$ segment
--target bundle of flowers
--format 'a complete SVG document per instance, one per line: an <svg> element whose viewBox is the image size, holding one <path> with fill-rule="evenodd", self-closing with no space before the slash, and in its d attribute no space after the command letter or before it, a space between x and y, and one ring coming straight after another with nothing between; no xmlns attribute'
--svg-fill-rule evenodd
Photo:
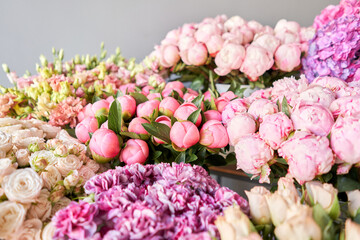
<svg viewBox="0 0 360 240"><path fill-rule="evenodd" d="M52 220L55 230L54 239L61 239L186 239L210 239L219 235L214 224L217 215L221 214L224 208L237 204L245 214L249 211L247 201L234 192L225 187L220 187L218 183L210 177L204 169L198 166L192 166L188 164L171 164L162 163L155 165L145 165L135 164L110 170L91 179L85 184L85 192L95 196L95 203L81 202L77 203L73 202L68 207L58 211Z"/></svg>
<svg viewBox="0 0 360 240"><path fill-rule="evenodd" d="M151 87L146 87L142 89L128 88L125 94L119 93L116 99L112 97L100 100L92 104L88 104L78 116L80 122L75 129L75 133L78 139L84 143L88 142L93 158L102 163L106 162L131 164L136 163L183 162L205 166L213 164L218 165L223 165L235 159L232 153L226 159L217 153L225 153L228 149L229 138L225 128L221 121L221 113L225 104L237 97L232 91L222 93L217 99L212 91L200 94L184 86L179 80L166 84L164 88L151 89Z"/></svg>
<svg viewBox="0 0 360 240"><path fill-rule="evenodd" d="M340 79L331 77L322 77L315 79L310 85L303 75L299 81L292 78L285 78L274 82L272 88L256 91L249 98L231 100L225 107L222 113L222 122L227 125L227 131L231 145L235 147L238 168L253 176L260 176L260 182L270 182L269 178L276 178L286 175L287 171L301 184L319 177L326 181L330 179L337 180L339 185L344 186L346 177L335 176L355 171L352 167L358 167L360 163L360 157L358 136L360 129L360 87L348 84ZM359 181L359 176L355 173L355 180Z"/></svg>
<svg viewBox="0 0 360 240"><path fill-rule="evenodd" d="M105 60L106 52L102 45L100 57L87 55L80 57L78 55L69 61L63 62L64 52L53 50L54 58L54 62L49 62L43 55L40 57L41 65L37 65L37 74L33 75L28 74L23 77L17 77L15 72L11 72L9 68L5 65L3 66L10 80L16 86L12 88L2 88L3 94L0 95L1 110L0 108L0 117L8 116L28 119L35 118L46 121L55 126L74 128L77 124L76 117L86 104L93 102L95 98L105 98L113 95L118 91L126 88L125 84L136 82L140 87L148 84L149 78L164 81L160 75L141 65L135 63L135 59L126 60L121 56L120 52L117 48L116 54Z"/></svg>
<svg viewBox="0 0 360 240"><path fill-rule="evenodd" d="M215 222L220 234L222 240L233 240L237 239L250 240L272 239L287 240L291 235L291 239L306 240L304 239L323 240L340 239L351 240L360 238L360 190L347 192L348 202L341 209L338 198L338 191L330 184L313 181L306 184L300 197L292 179L288 177L284 177L279 180L277 190L273 193L261 186L257 186L245 192L249 200L250 212L250 219L241 210L237 205L224 210L224 216L219 216Z"/></svg>
<svg viewBox="0 0 360 240"><path fill-rule="evenodd" d="M0 218L0 239L40 239L41 234L43 239L52 239L49 233L49 227L45 226L56 212L84 194L83 185L100 170L100 165L86 156L86 147L77 140L69 136L66 131L37 120L20 120L9 118L0 118Z"/></svg>
<svg viewBox="0 0 360 240"><path fill-rule="evenodd" d="M226 82L231 82L238 87L242 84L249 84L263 88L270 85L275 80L285 76L295 74L301 66L300 61L302 53L307 53L308 40L312 38L315 32L314 27L302 28L298 23L282 19L276 25L274 29L268 26L264 26L255 21L246 21L239 16L234 16L228 19L224 14L213 18L205 18L202 22L186 24L169 32L159 46L155 46L155 51L150 54L150 59L156 59L162 69L167 69L169 73L177 74L181 81L193 81L193 87L210 86L214 90L213 81Z"/></svg>
<svg viewBox="0 0 360 240"><path fill-rule="evenodd" d="M302 61L305 74L310 81L314 80L317 76L331 76L343 79L343 80L348 82L360 80L360 72L359 68L360 64L359 58L360 40L360 22L359 18L360 14L360 5L359 1L343 0L339 6L326 8L320 16L315 21L315 25L320 25L313 39L309 41L309 48L308 55Z"/></svg>

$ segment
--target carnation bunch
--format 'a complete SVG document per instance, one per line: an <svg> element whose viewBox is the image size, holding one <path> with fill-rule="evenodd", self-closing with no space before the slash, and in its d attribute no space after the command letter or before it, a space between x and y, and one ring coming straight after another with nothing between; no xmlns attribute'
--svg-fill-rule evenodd
<svg viewBox="0 0 360 240"><path fill-rule="evenodd" d="M298 23L282 19L276 25L274 29L268 26L264 26L255 21L246 21L239 16L234 16L228 19L224 14L213 18L205 18L201 23L190 23L169 32L166 36L150 55L149 58L157 62L162 69L166 69L169 73L176 74L181 81L193 81L193 87L199 88L204 85L206 90L209 86L214 91L214 81L229 83L231 82L238 87L242 84L247 84L263 88L270 85L275 80L287 75L295 74L301 66L300 59L302 54L307 52L307 42L314 36L314 28L301 28Z"/></svg>
<svg viewBox="0 0 360 240"><path fill-rule="evenodd" d="M219 186L207 173L202 167L185 164L171 164L162 163L155 165L145 165L135 164L110 170L94 177L87 182L85 186L86 193L91 195L96 199L94 203L81 202L77 203L73 202L68 207L61 210L53 217L52 222L56 229L54 239L139 239L143 238L150 239L192 239L196 237L203 239L210 239L219 235L214 224L217 215L222 214L223 209L236 203L244 213L248 214L248 203L240 196L227 188Z"/></svg>
<svg viewBox="0 0 360 240"><path fill-rule="evenodd" d="M9 118L0 118L0 225L0 239L40 239L41 234L43 239L52 239L51 226L43 228L57 211L83 195L83 184L101 170L100 165L86 156L86 147L77 140L69 136L66 131L34 119L30 120L20 120Z"/></svg>

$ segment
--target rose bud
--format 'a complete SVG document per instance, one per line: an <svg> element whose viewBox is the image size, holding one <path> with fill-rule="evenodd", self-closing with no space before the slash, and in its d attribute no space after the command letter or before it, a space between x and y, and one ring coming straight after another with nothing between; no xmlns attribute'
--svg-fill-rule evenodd
<svg viewBox="0 0 360 240"><path fill-rule="evenodd" d="M260 125L259 130L260 137L265 140L265 141L272 149L277 150L280 146L281 143L287 139L289 135L294 129L292 121L282 112L278 112L280 113L275 113L270 115L266 115L263 119L263 121Z"/></svg>
<svg viewBox="0 0 360 240"><path fill-rule="evenodd" d="M351 191L345 193L347 193L348 201L348 210L351 216L354 217L358 214L360 207L360 191L359 189Z"/></svg>
<svg viewBox="0 0 360 240"><path fill-rule="evenodd" d="M245 100L241 99L236 99L231 101L226 105L226 106L221 114L222 118L222 122L223 122L226 127L228 123L235 115L242 113L246 113L247 111L247 104Z"/></svg>
<svg viewBox="0 0 360 240"><path fill-rule="evenodd" d="M120 143L122 143L122 141L120 142L121 138L117 138L119 137L112 131L108 129L102 128L104 129L98 129L93 135L90 141L90 142L89 146L94 160L95 160L100 163L105 163L109 161L118 155L120 151Z"/></svg>
<svg viewBox="0 0 360 240"><path fill-rule="evenodd" d="M278 111L278 109L277 104L267 99L259 99L257 100L256 100L249 106L248 113L252 115L254 118L259 120L259 122L262 122L263 117L270 114L277 113Z"/></svg>
<svg viewBox="0 0 360 240"><path fill-rule="evenodd" d="M241 137L242 137L248 134L255 133L257 128L256 123L254 119L250 114L246 113L238 113L240 114L234 116L229 122L227 126L227 132L229 137L230 145L235 146Z"/></svg>
<svg viewBox="0 0 360 240"><path fill-rule="evenodd" d="M270 224L271 222L269 207L266 201L265 195L267 195L271 194L269 190L268 191L265 187L259 186L255 186L257 187L253 187L250 191L245 191L246 196L247 195L249 202L250 210L250 214L253 221L257 224Z"/></svg>
<svg viewBox="0 0 360 240"><path fill-rule="evenodd" d="M338 193L337 189L336 189L330 184L326 183L322 184L321 182L316 181L312 181L305 184L307 192L308 202L312 206L317 205L315 204L320 204L324 210L328 213L330 217L334 219L334 220L338 218L340 214L340 207L337 195Z"/></svg>
<svg viewBox="0 0 360 240"><path fill-rule="evenodd" d="M156 122L164 124L171 128L171 119L169 117L165 116L160 116L154 121ZM154 141L159 144L164 144L165 142L155 137L154 136Z"/></svg>
<svg viewBox="0 0 360 240"><path fill-rule="evenodd" d="M215 103L217 110L221 113L223 112L225 108L228 104L231 101L228 98L224 97L220 97L216 99L215 98Z"/></svg>
<svg viewBox="0 0 360 240"><path fill-rule="evenodd" d="M296 67L300 65L301 53L300 45L299 44L291 43L287 43L289 44L284 44L282 45L276 50L275 55L275 61L276 65L280 70L285 72L289 72L293 71Z"/></svg>
<svg viewBox="0 0 360 240"><path fill-rule="evenodd" d="M169 117L173 116L174 113L180 105L178 101L175 99L171 97L166 97L161 101L159 105L159 109L160 113Z"/></svg>
<svg viewBox="0 0 360 240"><path fill-rule="evenodd" d="M144 128L142 125L144 123L149 123L149 121L145 119L137 117L133 119L132 119L130 123L129 122L128 130L129 132L133 132L137 134L148 134L148 133Z"/></svg>
<svg viewBox="0 0 360 240"><path fill-rule="evenodd" d="M347 219L345 223L345 236L344 240L349 240L360 239L360 224L358 224L355 222L351 221L351 219Z"/></svg>
<svg viewBox="0 0 360 240"><path fill-rule="evenodd" d="M184 104L180 105L174 113L174 117L179 121L186 121L190 115L198 109L193 103L182 103ZM201 114L199 114L199 116L196 122L196 126L200 126L202 119Z"/></svg>
<svg viewBox="0 0 360 240"><path fill-rule="evenodd" d="M117 98L118 101L120 102L122 110L122 117L124 120L128 120L129 119L133 116L134 116L136 109L136 102L134 98L132 96L128 95L124 95Z"/></svg>
<svg viewBox="0 0 360 240"><path fill-rule="evenodd" d="M265 141L260 138L258 134L249 134L240 138L235 146L235 150L237 162L237 169L240 169L247 173L252 174L255 176L260 176L260 183L266 182L270 183L269 179L270 169L267 163L274 158L274 151L270 147L270 146L265 143Z"/></svg>
<svg viewBox="0 0 360 240"><path fill-rule="evenodd" d="M228 145L229 141L229 138L225 128L221 123L220 121L214 120L208 120L202 127L200 131L200 144L207 147L208 148L222 148Z"/></svg>
<svg viewBox="0 0 360 240"><path fill-rule="evenodd" d="M85 143L90 140L89 132L90 133L94 133L98 128L98 122L96 118L94 117L87 117L77 125L75 129L75 133L77 138L83 143Z"/></svg>
<svg viewBox="0 0 360 240"><path fill-rule="evenodd" d="M332 127L334 123L333 117L330 111L326 108L319 104L312 105L303 105L297 106L291 115L291 119L293 122L295 129L300 130L307 130L319 136L326 136L329 134Z"/></svg>
<svg viewBox="0 0 360 240"><path fill-rule="evenodd" d="M125 164L129 165L137 163L143 164L146 160L149 155L149 149L147 144L145 141L138 139L130 139L126 142L126 146L122 150L120 154L120 161L125 163Z"/></svg>
<svg viewBox="0 0 360 240"><path fill-rule="evenodd" d="M155 116L156 118L158 114L160 101L153 99L155 100L150 100L140 104L137 107L137 117L150 117Z"/></svg>
<svg viewBox="0 0 360 240"><path fill-rule="evenodd" d="M206 119L206 121L213 120L223 121L222 120L222 118L220 113L216 110L209 110L205 112L204 111L204 115Z"/></svg>
<svg viewBox="0 0 360 240"><path fill-rule="evenodd" d="M184 94L181 89L176 89L178 88L173 89L169 88L167 88L163 90L161 94L164 98L165 97L171 96L173 91L177 92L181 98L182 98Z"/></svg>
<svg viewBox="0 0 360 240"><path fill-rule="evenodd" d="M188 121L184 121L182 122L175 122L171 129L170 134L170 138L173 143L177 147L181 149L185 149L189 148L199 142L200 138L200 136L199 132L197 128L192 122Z"/></svg>
<svg viewBox="0 0 360 240"><path fill-rule="evenodd" d="M221 76L224 76L231 72L231 70L239 69L241 66L245 57L245 48L241 45L230 43L226 43L216 56L215 58L215 62L217 67L215 70L216 73Z"/></svg>

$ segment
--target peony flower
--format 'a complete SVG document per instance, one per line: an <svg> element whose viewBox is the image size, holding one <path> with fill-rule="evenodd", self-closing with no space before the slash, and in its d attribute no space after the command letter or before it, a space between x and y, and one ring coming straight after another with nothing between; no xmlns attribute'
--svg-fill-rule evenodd
<svg viewBox="0 0 360 240"><path fill-rule="evenodd" d="M253 187L250 191L244 191L247 196L249 200L250 212L252 219L256 224L267 224L271 223L269 208L269 207L266 201L265 195L269 195L270 193L265 187L259 186L255 186L257 187Z"/></svg>
<svg viewBox="0 0 360 240"><path fill-rule="evenodd" d="M255 133L257 129L256 123L254 119L250 114L246 113L239 113L231 119L227 126L227 131L229 138L230 145L235 146L241 137L242 137L249 134Z"/></svg>
<svg viewBox="0 0 360 240"><path fill-rule="evenodd" d="M284 44L277 48L277 49L274 55L275 59L275 63L278 68L282 71L286 72L290 72L300 65L301 51L299 44L289 43L288 44Z"/></svg>
<svg viewBox="0 0 360 240"><path fill-rule="evenodd" d="M347 87L347 83L340 79L335 77L330 77L324 76L326 77L318 77L313 80L310 85L310 86L317 85L327 88L328 88L334 92L335 93L342 89L343 88Z"/></svg>
<svg viewBox="0 0 360 240"><path fill-rule="evenodd" d="M160 64L166 68L169 68L175 65L180 60L179 49L174 45L161 45L159 49L160 53Z"/></svg>
<svg viewBox="0 0 360 240"><path fill-rule="evenodd" d="M215 62L217 67L214 71L220 76L224 76L231 72L231 70L240 69L245 57L245 48L241 45L239 45L231 43L226 43L221 49L218 53L215 58Z"/></svg>
<svg viewBox="0 0 360 240"><path fill-rule="evenodd" d="M159 116L159 117L155 119L155 122L164 124L168 126L170 129L171 127L171 119L169 117L165 116ZM159 144L164 144L165 142L155 137L154 136L154 141Z"/></svg>
<svg viewBox="0 0 360 240"><path fill-rule="evenodd" d="M197 128L192 122L188 121L185 121L181 122L175 122L170 131L170 138L174 145L175 144L178 148L182 148L186 149L189 148L199 142L200 138L200 134Z"/></svg>
<svg viewBox="0 0 360 240"><path fill-rule="evenodd" d="M161 101L159 105L159 109L160 113L169 117L171 117L178 108L180 106L179 102L175 99L171 97L166 97Z"/></svg>
<svg viewBox="0 0 360 240"><path fill-rule="evenodd" d="M144 164L147 159L149 155L149 148L146 142L142 140L138 139L129 139L126 143L125 147L121 150L120 157L120 161L126 163L124 164L130 165L136 163Z"/></svg>
<svg viewBox="0 0 360 240"><path fill-rule="evenodd" d="M110 161L110 160L118 155L120 151L120 144L118 136L112 131L108 129L98 129L93 135L90 141L90 142L89 146L93 157L97 162L104 163ZM111 145L107 144L109 143L113 143Z"/></svg>
<svg viewBox="0 0 360 240"><path fill-rule="evenodd" d="M206 121L213 120L222 121L222 115L216 110L207 110L209 111L205 111L204 114Z"/></svg>
<svg viewBox="0 0 360 240"><path fill-rule="evenodd" d="M215 100L216 109L221 113L223 112L225 108L228 104L231 101L226 97L219 97L216 99Z"/></svg>
<svg viewBox="0 0 360 240"><path fill-rule="evenodd" d="M358 107L360 103L360 95L355 95L357 96L342 97L337 99L331 103L330 108L329 108L335 119L336 118L340 116L344 117L347 116L352 116L357 115L360 111Z"/></svg>
<svg viewBox="0 0 360 240"><path fill-rule="evenodd" d="M358 190L355 190L347 192L348 202L348 209L351 216L354 217L358 214L360 207L360 190L356 189Z"/></svg>
<svg viewBox="0 0 360 240"><path fill-rule="evenodd" d="M148 133L142 125L144 123L149 123L149 121L143 118L135 117L137 118L133 118L129 124L128 129L129 132L133 132L137 134L148 134Z"/></svg>
<svg viewBox="0 0 360 240"><path fill-rule="evenodd" d="M254 40L251 44L255 46L261 47L265 49L274 55L274 54L280 45L281 44L280 40L273 35L268 33L263 33L265 34L256 35ZM299 59L300 61L300 58Z"/></svg>
<svg viewBox="0 0 360 240"><path fill-rule="evenodd" d="M236 99L231 101L225 106L225 107L222 113L221 112L222 120L222 121L224 124L226 126L230 120L238 114L247 112L247 104L245 100L241 99Z"/></svg>
<svg viewBox="0 0 360 240"><path fill-rule="evenodd" d="M64 126L68 124L73 129L76 125L77 121L76 119L85 104L85 99L81 100L80 98L68 97L57 105L56 108L51 111L49 118L49 124L53 125L54 126Z"/></svg>
<svg viewBox="0 0 360 240"><path fill-rule="evenodd" d="M260 122L262 122L263 117L267 115L276 113L278 112L278 108L277 105L273 102L269 100L265 99L260 99L256 100L249 106L248 113L254 117L254 119L259 119Z"/></svg>
<svg viewBox="0 0 360 240"><path fill-rule="evenodd" d="M22 203L30 203L34 201L39 196L41 188L42 188L43 184L42 180L36 172L30 168L23 169L19 169L4 178L2 183L2 187L8 199L12 201L16 201Z"/></svg>
<svg viewBox="0 0 360 240"><path fill-rule="evenodd" d="M10 239L12 238L12 234L16 232L22 225L25 219L26 214L26 210L24 206L21 204L16 202L10 201L5 201L0 203L0 238L6 239Z"/></svg>
<svg viewBox="0 0 360 240"><path fill-rule="evenodd" d="M40 177L42 178L45 189L46 188L49 190L51 190L54 185L55 187L55 184L62 180L62 176L56 167L52 165L50 165L45 168L45 171L41 172Z"/></svg>
<svg viewBox="0 0 360 240"><path fill-rule="evenodd" d="M329 108L331 104L335 99L335 93L333 93L330 89L323 87L311 84L309 88L302 92L300 94L296 101L300 103L298 104L302 104L304 103L310 105L315 103L316 105L317 103L327 108Z"/></svg>
<svg viewBox="0 0 360 240"><path fill-rule="evenodd" d="M190 48L184 51L180 51L180 54L182 61L188 65L192 65L199 66L204 65L206 61L208 56L208 52L206 48L205 44L201 43L194 43Z"/></svg>
<svg viewBox="0 0 360 240"><path fill-rule="evenodd" d="M138 105L136 110L137 112L137 117L141 118L142 117L150 117L152 116L157 117L158 114L160 101L155 99L154 100L150 100L145 102Z"/></svg>
<svg viewBox="0 0 360 240"><path fill-rule="evenodd" d="M225 128L219 121L215 120L210 120L203 124L203 125L200 131L200 139L199 143L204 146L208 148L222 148L228 145L229 141L229 138Z"/></svg>
<svg viewBox="0 0 360 240"><path fill-rule="evenodd" d="M38 220L40 219L32 218L34 219L29 219L24 221L22 225L16 232L12 237L15 239L31 239L40 240L41 233L42 227L42 221Z"/></svg>
<svg viewBox="0 0 360 240"><path fill-rule="evenodd" d="M83 120L76 126L75 131L76 137L83 143L85 143L90 140L89 132L90 133L94 133L98 128L98 122L96 118L94 117L87 117Z"/></svg>
<svg viewBox="0 0 360 240"><path fill-rule="evenodd" d="M279 100L280 104L285 96L287 100L290 105L294 105L292 103L299 93L307 89L308 87L308 80L302 75L301 75L299 80L297 80L293 77L290 78L286 77L282 79L278 80L273 83L273 87L271 91L271 100L275 102Z"/></svg>
<svg viewBox="0 0 360 240"><path fill-rule="evenodd" d="M193 103L183 103L178 107L174 113L174 117L179 121L186 121L190 115L198 109ZM196 127L200 126L202 119L201 115L200 113L195 125L198 126Z"/></svg>

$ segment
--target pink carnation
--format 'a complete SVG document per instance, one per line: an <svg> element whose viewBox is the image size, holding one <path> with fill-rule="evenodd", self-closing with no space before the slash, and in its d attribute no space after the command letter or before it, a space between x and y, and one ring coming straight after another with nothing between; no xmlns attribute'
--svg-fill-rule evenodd
<svg viewBox="0 0 360 240"><path fill-rule="evenodd" d="M6 94L0 96L0 117L5 117L14 106L16 103L14 102L14 98L15 100L17 96L10 93L6 93Z"/></svg>
<svg viewBox="0 0 360 240"><path fill-rule="evenodd" d="M77 119L76 119L78 115L81 111L86 103L85 99L76 98L72 97L68 97L57 105L56 108L51 111L49 118L49 124L53 125L54 126L64 126L68 124L71 128L75 127L77 123Z"/></svg>

